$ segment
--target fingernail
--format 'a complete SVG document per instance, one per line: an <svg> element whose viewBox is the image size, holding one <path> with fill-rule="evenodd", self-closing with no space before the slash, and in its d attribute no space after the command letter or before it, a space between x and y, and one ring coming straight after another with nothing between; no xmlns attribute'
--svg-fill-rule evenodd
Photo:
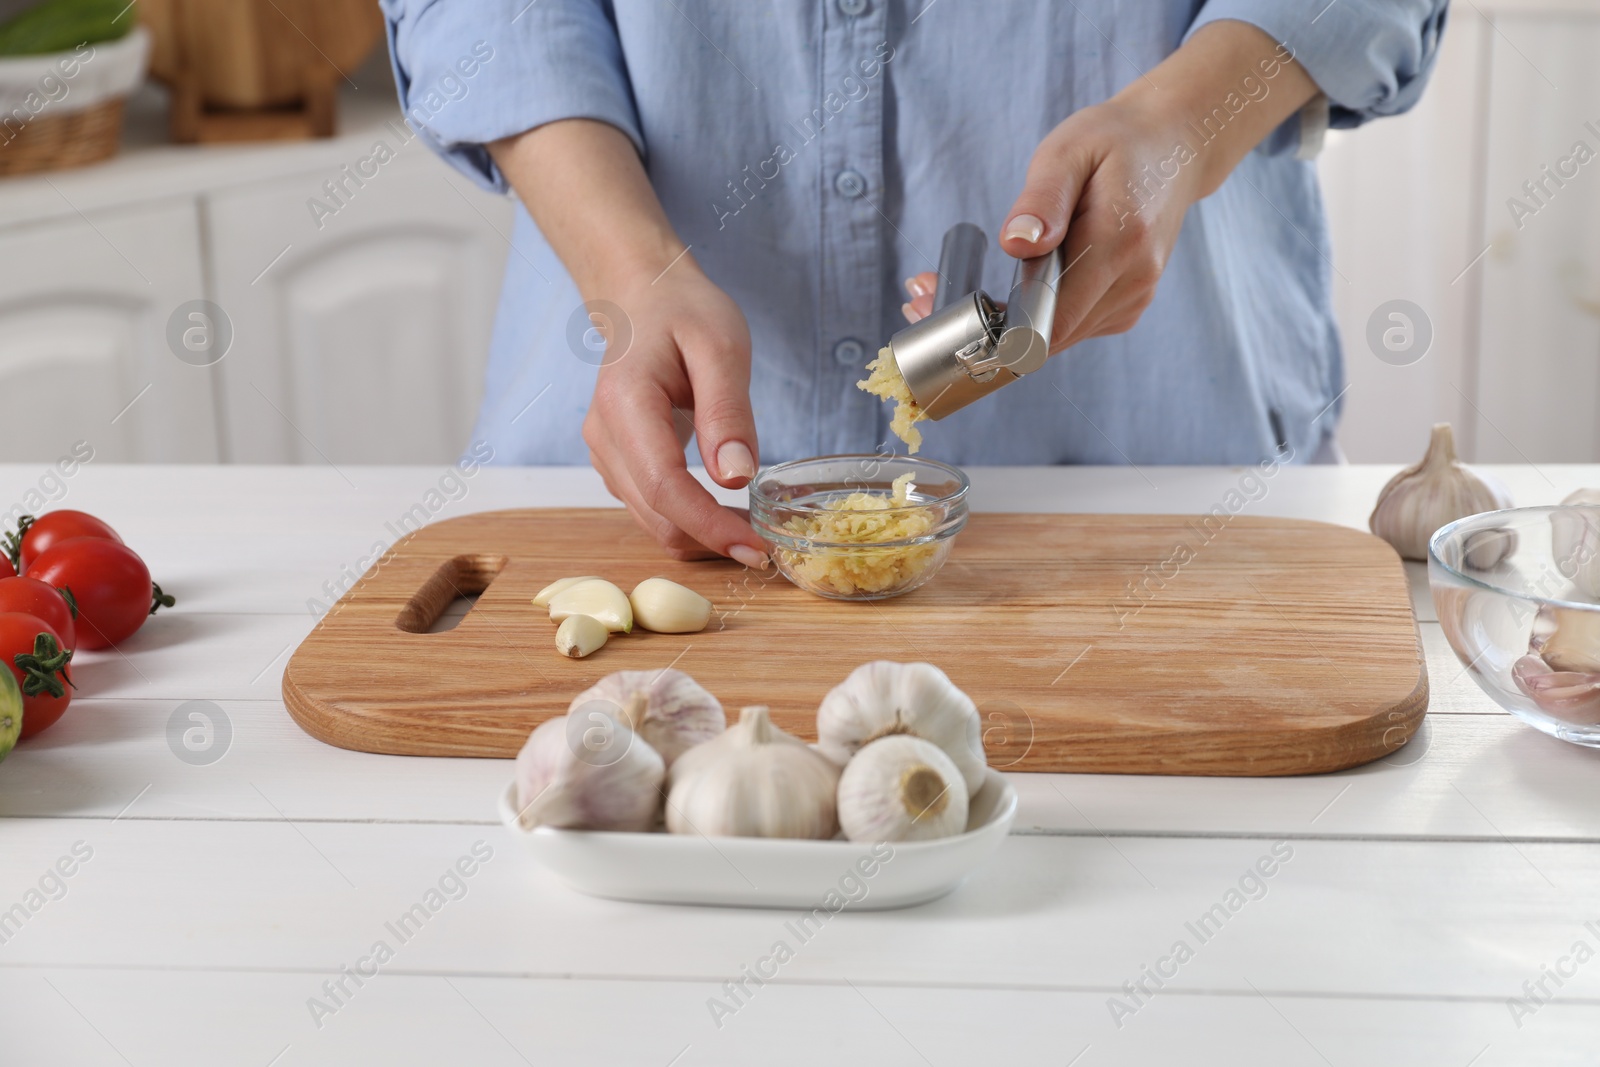
<svg viewBox="0 0 1600 1067"><path fill-rule="evenodd" d="M749 448L741 441L730 441L723 444L717 452L717 463L724 479L742 478L749 479L754 477L756 470L754 458Z"/></svg>
<svg viewBox="0 0 1600 1067"><path fill-rule="evenodd" d="M902 310L903 314L909 323L915 323L919 321L924 317L909 302L902 305Z"/></svg>
<svg viewBox="0 0 1600 1067"><path fill-rule="evenodd" d="M1038 218L1030 214L1022 214L1012 218L1006 227L1002 235L1002 239L1019 238L1030 243L1038 241L1044 232L1044 223Z"/></svg>
<svg viewBox="0 0 1600 1067"><path fill-rule="evenodd" d="M922 279L916 275L904 281L904 286L908 293L914 298L930 294L932 291Z"/></svg>
<svg viewBox="0 0 1600 1067"><path fill-rule="evenodd" d="M736 544L731 546L728 553L731 558L749 568L759 570L764 569L768 563L768 556L747 545Z"/></svg>

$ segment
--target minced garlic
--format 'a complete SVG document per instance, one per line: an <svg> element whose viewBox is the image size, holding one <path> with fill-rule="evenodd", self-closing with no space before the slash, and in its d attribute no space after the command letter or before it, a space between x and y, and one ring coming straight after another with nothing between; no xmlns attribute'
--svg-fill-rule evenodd
<svg viewBox="0 0 1600 1067"><path fill-rule="evenodd" d="M914 423L928 418L912 395L896 365L889 347L880 348L877 358L865 365L870 372L869 378L857 383L858 388L896 405L890 426L891 432L905 443L909 454L915 454L919 451L922 440L921 432L915 428Z"/></svg>
<svg viewBox="0 0 1600 1067"><path fill-rule="evenodd" d="M787 520L785 529L800 539L837 544L869 546L876 543L907 540L926 535L934 526L934 517L928 508L907 507L913 475L907 472L894 480L891 493L857 492L829 503L825 510ZM778 548L783 563L804 583L841 596L880 593L911 583L934 559L939 547L932 543L881 549L831 547L810 552Z"/></svg>

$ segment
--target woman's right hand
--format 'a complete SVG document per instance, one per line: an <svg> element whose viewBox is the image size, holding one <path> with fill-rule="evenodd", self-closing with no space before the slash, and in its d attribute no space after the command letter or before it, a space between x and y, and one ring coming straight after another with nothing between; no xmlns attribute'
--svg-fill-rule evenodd
<svg viewBox="0 0 1600 1067"><path fill-rule="evenodd" d="M582 432L593 462L608 488L671 556L683 560L724 554L758 569L767 563L761 541L740 511L720 505L688 471L684 451L691 428L710 477L723 488L741 488L754 476L759 452L749 397L751 350L747 324L734 302L704 275L666 218L632 142L616 127L586 118L552 122L489 145L489 151L588 301L606 301L622 309L630 338L622 353L608 350L620 336L606 336L608 348ZM591 321L606 334L605 319L591 312Z"/></svg>
<svg viewBox="0 0 1600 1067"><path fill-rule="evenodd" d="M674 559L693 559L724 554L757 569L767 563L761 544L742 512L720 505L688 471L683 450L692 431L708 474L720 485L733 489L745 485L755 476L758 448L749 395L751 350L748 327L736 304L703 274L688 254L653 279L643 271L626 283L606 287L627 319L628 347L617 356L608 350L582 430L594 465L610 491ZM607 335L608 347L620 337Z"/></svg>

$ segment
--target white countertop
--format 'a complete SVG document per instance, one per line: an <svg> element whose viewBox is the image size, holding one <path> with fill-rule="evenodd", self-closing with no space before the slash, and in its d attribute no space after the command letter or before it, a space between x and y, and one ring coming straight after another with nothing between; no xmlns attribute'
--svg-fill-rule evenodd
<svg viewBox="0 0 1600 1067"><path fill-rule="evenodd" d="M306 605L439 481L443 468L114 467L91 464L69 479L58 505L92 511L113 523L179 601L115 653L83 654L76 664L80 693L63 721L0 764L0 913L20 902L62 856L92 853L0 948L0 1061L10 1064L584 1064L1078 1064L1439 1064L1451 1067L1591 1062L1600 1004L1600 959L1578 965L1551 1002L1516 1021L1506 1003L1583 942L1600 951L1600 754L1551 739L1501 713L1463 674L1433 620L1421 566L1411 566L1432 684L1431 712L1417 741L1384 760L1340 774L1279 780L1013 774L1023 802L1014 833L989 865L948 899L900 912L839 914L719 1028L707 1001L785 935L786 912L632 905L585 898L556 884L513 846L494 814L509 762L372 756L327 747L300 732L278 698L284 661L313 623ZM1239 468L1053 469L971 469L975 510L1203 512L1240 484ZM1360 527L1391 468L1284 468L1244 513L1304 517ZM578 468L481 470L437 517L511 506L609 504L596 475ZM168 747L167 720L185 700L215 701L232 725L227 754L209 766L185 763ZM494 855L403 945L386 928L479 841ZM1578 485L1600 485L1600 466L1493 467L1522 504L1554 503ZM1203 944L1188 928L1276 847L1293 855ZM382 939L394 957L335 1002L322 988ZM20 501L46 468L0 465L0 502ZM1159 989L1144 976L1182 939L1194 952ZM1129 996L1123 984L1143 980L1154 996ZM336 1009L313 1020L310 997Z"/></svg>

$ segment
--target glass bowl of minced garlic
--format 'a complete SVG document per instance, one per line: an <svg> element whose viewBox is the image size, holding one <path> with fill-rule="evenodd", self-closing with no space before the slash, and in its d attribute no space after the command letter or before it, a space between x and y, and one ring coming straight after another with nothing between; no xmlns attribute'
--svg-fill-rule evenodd
<svg viewBox="0 0 1600 1067"><path fill-rule="evenodd" d="M823 597L845 600L878 600L900 595L923 585L936 574L949 555L955 535L966 525L968 479L959 469L932 461L896 455L867 454L827 456L784 463L763 470L750 485L750 517L779 571L796 586Z"/></svg>

